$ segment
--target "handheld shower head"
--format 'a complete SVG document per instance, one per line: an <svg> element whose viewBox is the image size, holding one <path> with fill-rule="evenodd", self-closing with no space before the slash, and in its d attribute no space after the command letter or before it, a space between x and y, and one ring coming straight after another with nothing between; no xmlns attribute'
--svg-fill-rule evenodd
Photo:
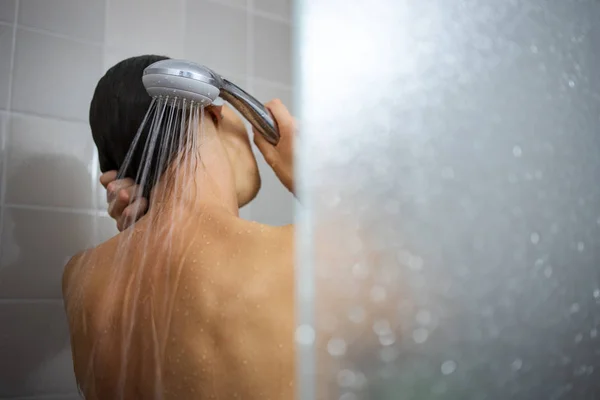
<svg viewBox="0 0 600 400"><path fill-rule="evenodd" d="M144 70L142 80L145 87L151 97L167 97L175 99L185 99L188 105L194 104L203 107L210 105L219 97L228 102L242 114L253 126L257 132L273 145L277 144L279 140L279 133L274 119L262 103L236 85L223 78L207 67L186 60L166 59L152 64ZM184 103L176 102L180 106Z"/></svg>
<svg viewBox="0 0 600 400"><path fill-rule="evenodd" d="M183 99L196 103L202 107L211 104L219 95L221 85L220 78L213 73L213 71L205 67L188 61L181 60L167 59L152 64L144 70L142 80L145 87L150 96L155 97L165 97Z"/></svg>

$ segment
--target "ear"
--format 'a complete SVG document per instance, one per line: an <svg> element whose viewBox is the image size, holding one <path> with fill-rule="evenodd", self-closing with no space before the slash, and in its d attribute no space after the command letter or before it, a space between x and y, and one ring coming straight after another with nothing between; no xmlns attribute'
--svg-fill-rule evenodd
<svg viewBox="0 0 600 400"><path fill-rule="evenodd" d="M216 124L220 122L223 118L223 105L211 105L206 108L206 110L210 115L212 117Z"/></svg>

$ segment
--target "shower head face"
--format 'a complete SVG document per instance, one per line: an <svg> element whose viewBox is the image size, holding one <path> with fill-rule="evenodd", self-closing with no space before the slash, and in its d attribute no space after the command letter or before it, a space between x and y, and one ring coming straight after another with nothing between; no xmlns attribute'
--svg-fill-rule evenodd
<svg viewBox="0 0 600 400"><path fill-rule="evenodd" d="M222 84L221 78L209 68L189 61L172 59L167 59L156 62L147 67L143 73L142 80L145 87L150 96L155 97L167 97L171 99L185 100L185 104L189 105L194 104L203 107L211 104L218 98ZM183 102L178 102L178 104L183 104Z"/></svg>

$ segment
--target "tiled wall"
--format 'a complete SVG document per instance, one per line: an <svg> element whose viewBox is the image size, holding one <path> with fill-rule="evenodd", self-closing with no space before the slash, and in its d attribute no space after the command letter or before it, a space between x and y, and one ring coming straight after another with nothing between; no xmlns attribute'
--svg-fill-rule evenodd
<svg viewBox="0 0 600 400"><path fill-rule="evenodd" d="M0 398L38 398L67 400L78 396L72 372L67 330L60 293L60 278L64 262L77 251L104 240L115 233L114 224L105 214L104 192L97 183L98 175L97 158L87 122L87 112L95 83L106 69L125 57L147 53L189 58L218 70L264 101L277 96L291 107L290 28L290 0L0 0L0 225ZM264 179L261 194L243 213L244 217L275 224L290 222L293 217L293 201L259 156Z"/></svg>

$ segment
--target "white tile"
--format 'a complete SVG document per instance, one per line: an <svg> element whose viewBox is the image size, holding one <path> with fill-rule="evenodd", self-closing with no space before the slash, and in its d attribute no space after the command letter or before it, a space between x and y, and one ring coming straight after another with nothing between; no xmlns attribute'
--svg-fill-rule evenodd
<svg viewBox="0 0 600 400"><path fill-rule="evenodd" d="M99 42L104 42L105 10L105 0L23 0L20 2L19 15L19 24L26 26L71 36L77 39Z"/></svg>
<svg viewBox="0 0 600 400"><path fill-rule="evenodd" d="M97 82L101 75L102 61L102 52L101 47L79 43L19 29L17 33L17 45L15 59L12 107L15 110L84 121L88 120L89 105Z"/></svg>
<svg viewBox="0 0 600 400"><path fill-rule="evenodd" d="M275 15L282 18L290 19L291 9L291 0L254 0L254 8L259 11Z"/></svg>
<svg viewBox="0 0 600 400"><path fill-rule="evenodd" d="M264 103L266 103L274 99L280 99L285 106L292 112L294 108L293 99L293 94L291 88L282 87L281 85L274 84L267 82L254 82L254 91L253 95L259 100Z"/></svg>
<svg viewBox="0 0 600 400"><path fill-rule="evenodd" d="M14 21L16 5L16 0L0 0L0 21L12 23Z"/></svg>
<svg viewBox="0 0 600 400"><path fill-rule="evenodd" d="M257 148L255 151L261 177L262 183L261 189L256 198L250 203L250 219L261 223L278 226L292 223L294 219L294 210L295 200L293 196L281 183L272 170L264 160Z"/></svg>
<svg viewBox="0 0 600 400"><path fill-rule="evenodd" d="M96 239L94 216L83 214L49 211L21 209L7 207L4 212L0 264L0 298L29 298L62 299L61 281L63 269L66 263L72 256L93 245Z"/></svg>
<svg viewBox="0 0 600 400"><path fill-rule="evenodd" d="M8 97L10 85L10 69L12 52L13 36L14 31L12 26L0 25L0 54L2 55L0 58L0 109L6 109L8 105Z"/></svg>
<svg viewBox="0 0 600 400"><path fill-rule="evenodd" d="M68 122L30 116L13 115L7 139L7 163L6 204L50 206L85 209L93 208L93 190L95 183L91 177L93 156L96 150L89 126L83 123Z"/></svg>
<svg viewBox="0 0 600 400"><path fill-rule="evenodd" d="M70 353L68 326L63 306L61 302L51 303L22 303L0 304L0 324L3 328L0 339L0 398L12 398L32 396L41 396L52 393L77 393L77 388L75 382Z"/></svg>
<svg viewBox="0 0 600 400"><path fill-rule="evenodd" d="M184 0L108 0L108 6L106 44L109 48L124 49L135 55L151 54L168 56L174 58L179 58L183 56L184 29Z"/></svg>
<svg viewBox="0 0 600 400"><path fill-rule="evenodd" d="M255 49L253 70L254 76L290 85L292 80L291 53L291 37L290 25L285 23L271 20L256 16L254 19L254 49Z"/></svg>
<svg viewBox="0 0 600 400"><path fill-rule="evenodd" d="M246 58L247 46L247 22L246 11L226 6L205 0L199 0L188 4L186 16L185 51L185 57L191 60L204 65L225 75L245 75L247 70Z"/></svg>

